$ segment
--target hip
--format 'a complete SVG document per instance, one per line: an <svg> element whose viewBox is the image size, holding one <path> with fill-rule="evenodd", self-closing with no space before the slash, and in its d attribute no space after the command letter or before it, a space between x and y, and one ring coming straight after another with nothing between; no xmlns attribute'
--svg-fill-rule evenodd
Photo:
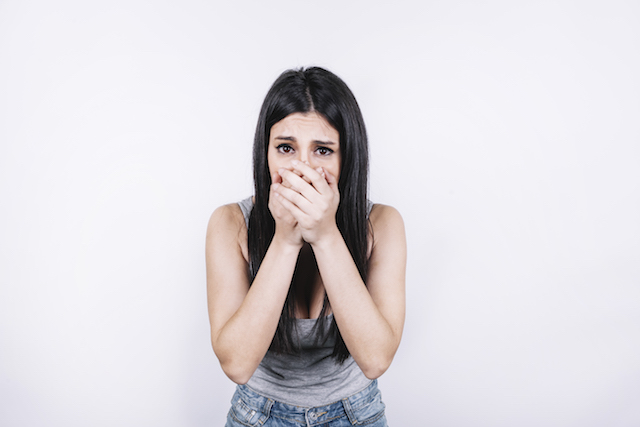
<svg viewBox="0 0 640 427"><path fill-rule="evenodd" d="M329 404L315 407L309 407L297 406L277 401L261 395L245 385L238 385L231 402L232 406L228 414L226 427L289 427L318 426L343 427L358 425L366 425L370 427L387 427L385 415L385 406L381 399L381 395L375 379L364 389L350 396ZM299 392L304 393L304 389Z"/></svg>

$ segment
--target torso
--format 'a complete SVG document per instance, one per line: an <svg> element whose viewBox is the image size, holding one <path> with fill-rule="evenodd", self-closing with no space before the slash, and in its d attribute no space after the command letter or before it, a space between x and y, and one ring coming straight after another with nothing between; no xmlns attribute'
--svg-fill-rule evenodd
<svg viewBox="0 0 640 427"><path fill-rule="evenodd" d="M322 312L325 290L312 249L308 243L305 243L302 248L297 262L292 285L295 293L296 309L295 314L297 319L314 319L319 317ZM238 235L238 245L239 245L248 268L249 263L248 246L248 232L243 214L239 207L237 207L238 220L243 225L240 225L241 229ZM373 246L371 235L369 233L369 240L367 256L370 257ZM331 309L329 305L326 315L331 314ZM376 205L374 205L372 211L375 209Z"/></svg>
<svg viewBox="0 0 640 427"><path fill-rule="evenodd" d="M296 318L302 318L307 319L320 317L322 311L325 292L323 283L310 245L305 243L300 253L296 267L292 285L295 294L296 308Z"/></svg>
<svg viewBox="0 0 640 427"><path fill-rule="evenodd" d="M306 242L301 250L297 263L292 284L295 293L296 309L296 318L305 319L310 319L319 317L322 311L325 292L321 276L319 274L317 264L311 248ZM239 236L238 243L240 245L242 253L248 268L249 262L246 224ZM326 314L327 315L331 313L330 307ZM240 211L240 217L244 220Z"/></svg>

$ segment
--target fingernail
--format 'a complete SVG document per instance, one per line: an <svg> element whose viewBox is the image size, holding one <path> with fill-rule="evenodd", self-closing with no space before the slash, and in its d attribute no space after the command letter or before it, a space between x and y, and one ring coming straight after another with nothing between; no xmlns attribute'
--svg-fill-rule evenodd
<svg viewBox="0 0 640 427"><path fill-rule="evenodd" d="M293 161L292 159L292 165L294 165L294 166L298 164L299 162L299 161L294 159Z"/></svg>
<svg viewBox="0 0 640 427"><path fill-rule="evenodd" d="M276 183L272 185L272 187L275 191L280 185L281 184Z"/></svg>

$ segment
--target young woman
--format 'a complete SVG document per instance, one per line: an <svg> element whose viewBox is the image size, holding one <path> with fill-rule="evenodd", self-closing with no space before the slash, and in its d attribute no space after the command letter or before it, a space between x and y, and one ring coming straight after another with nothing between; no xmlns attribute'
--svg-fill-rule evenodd
<svg viewBox="0 0 640 427"><path fill-rule="evenodd" d="M368 202L368 147L364 122L356 100L344 82L331 72L317 67L284 72L271 87L261 108L253 149L255 196L217 209L211 216L207 232L206 251L208 299L212 346L226 375L238 384L227 419L227 426L339 426L366 424L372 427L387 426L376 378L388 369L400 342L404 322L406 246L403 219L393 207Z"/></svg>

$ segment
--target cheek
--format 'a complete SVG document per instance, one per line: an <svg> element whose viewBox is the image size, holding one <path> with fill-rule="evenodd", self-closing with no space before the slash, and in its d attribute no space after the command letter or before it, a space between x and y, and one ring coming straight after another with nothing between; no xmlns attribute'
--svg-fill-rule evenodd
<svg viewBox="0 0 640 427"><path fill-rule="evenodd" d="M330 172L337 178L335 179L339 179L340 174L341 170L341 161L340 157L337 157L335 160L334 164L332 166Z"/></svg>
<svg viewBox="0 0 640 427"><path fill-rule="evenodd" d="M271 176L281 168L287 169L291 169L291 167L288 160L280 159L276 156L273 156L269 155L267 161L268 159L268 165L270 176Z"/></svg>
<svg viewBox="0 0 640 427"><path fill-rule="evenodd" d="M339 163L337 164L328 165L324 166L326 170L327 170L337 179L335 180L339 180L340 172L341 171Z"/></svg>
<svg viewBox="0 0 640 427"><path fill-rule="evenodd" d="M272 175L274 171L278 171L279 167L276 160L275 159L271 149L270 148L267 157L268 166L270 175Z"/></svg>

